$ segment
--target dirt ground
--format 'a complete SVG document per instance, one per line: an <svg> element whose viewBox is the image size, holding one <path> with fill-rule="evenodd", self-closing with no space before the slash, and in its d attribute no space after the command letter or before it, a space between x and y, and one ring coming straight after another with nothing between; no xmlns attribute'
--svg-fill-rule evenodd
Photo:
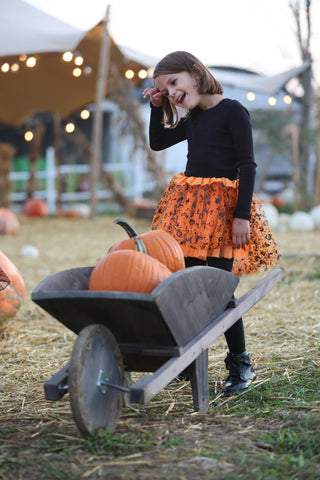
<svg viewBox="0 0 320 480"><path fill-rule="evenodd" d="M209 351L210 409L206 416L194 413L189 382L181 382L168 387L145 406L131 406L124 409L109 450L102 451L102 447L82 439L72 418L68 396L57 402L46 402L43 392L43 383L68 362L75 338L74 334L31 301L31 293L38 283L51 274L72 267L95 265L113 243L126 237L125 231L112 223L112 217L104 216L94 220L58 218L39 219L20 216L20 230L16 236L0 236L0 249L16 264L26 283L26 299L15 317L0 326L0 439L0 479L23 479L45 478L49 479L108 478L162 479L167 478L177 479L214 478L241 478L241 466L234 463L232 455L221 462L212 452L219 452L223 446L228 450L245 442L247 455L253 455L260 447L252 441L252 436L269 428L274 420L268 418L238 417L222 397L222 388L226 373L223 360L226 353L224 338L219 338ZM283 280L245 316L247 345L261 384L276 374L284 362L294 362L298 371L303 358L310 357L319 365L319 353L318 349L320 321L319 307L320 275L320 231L304 233L275 233L283 257L277 266L283 270ZM241 278L236 294L239 298L266 274L260 274ZM20 252L25 245L36 246L40 252L38 258L23 258ZM150 230L148 221L128 219L139 233ZM128 442L117 455L114 450L126 438ZM238 476L228 476L233 472L238 472ZM224 412L224 405L230 409ZM284 371L283 378L288 380Z"/></svg>

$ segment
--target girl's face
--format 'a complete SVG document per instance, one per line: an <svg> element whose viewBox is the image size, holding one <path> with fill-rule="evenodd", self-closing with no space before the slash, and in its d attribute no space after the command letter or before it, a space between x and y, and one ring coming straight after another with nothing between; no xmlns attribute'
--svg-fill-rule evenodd
<svg viewBox="0 0 320 480"><path fill-rule="evenodd" d="M154 79L154 85L160 92L164 96L168 98L170 102L178 107L181 107L190 110L194 108L200 104L202 96L199 92L199 90L196 79L188 72L181 72L177 73L160 75Z"/></svg>

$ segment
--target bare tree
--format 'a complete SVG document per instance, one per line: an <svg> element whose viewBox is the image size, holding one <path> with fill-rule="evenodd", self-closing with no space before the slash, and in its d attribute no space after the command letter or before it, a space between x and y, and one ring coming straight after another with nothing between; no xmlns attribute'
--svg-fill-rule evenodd
<svg viewBox="0 0 320 480"><path fill-rule="evenodd" d="M312 0L294 0L289 4L295 18L297 39L300 50L302 61L309 61L310 67L300 76L300 81L304 90L304 95L302 101L302 109L300 121L299 165L300 169L299 176L299 184L297 189L300 193L299 208L306 208L311 201L311 196L308 190L308 170L310 166L310 152L311 148L310 141L310 137L313 126L313 110L314 94L312 82L312 73L313 61L310 49L311 31L311 10Z"/></svg>

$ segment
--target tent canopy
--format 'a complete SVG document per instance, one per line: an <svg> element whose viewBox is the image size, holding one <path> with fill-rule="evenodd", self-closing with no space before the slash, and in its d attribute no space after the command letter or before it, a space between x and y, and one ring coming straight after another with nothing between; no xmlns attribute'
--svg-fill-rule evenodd
<svg viewBox="0 0 320 480"><path fill-rule="evenodd" d="M0 68L0 122L16 127L23 125L29 118L41 111L57 113L66 118L76 111L95 101L101 42L103 35L103 23L97 23L105 13L105 1L97 0L86 1L80 0L50 0L42 1L42 6L51 6L51 12L44 12L29 4L32 0L0 0L1 15L0 20ZM110 36L110 75L123 77L125 72L129 68L135 69L148 67L124 53L117 47ZM88 18L75 27L75 19L67 23L65 18L61 20L71 6L78 9L83 8ZM27 66L26 61L19 55L32 53L36 64L31 68ZM62 52L68 50L75 52L71 62L62 61ZM76 50L84 60L80 66L75 65ZM109 94L110 82L107 82L105 96ZM138 84L142 81L136 76L132 83ZM74 75L74 68L78 68L78 76ZM63 3L62 13L57 8ZM93 28L86 32L87 27L93 24ZM53 6L56 9L53 16Z"/></svg>
<svg viewBox="0 0 320 480"><path fill-rule="evenodd" d="M91 0L88 7L88 0L41 0L0 0L0 56L5 56L46 52L61 52L67 50L74 50L84 35L97 24L101 21L106 11L106 0Z"/></svg>
<svg viewBox="0 0 320 480"><path fill-rule="evenodd" d="M219 69L219 68L210 67L209 69L216 78L224 85L228 85L233 87L242 88L249 91L261 92L267 95L275 95L288 83L290 79L297 77L300 75L310 67L310 62L306 61L299 66L276 75L270 76L244 72L240 70L227 70L227 67Z"/></svg>

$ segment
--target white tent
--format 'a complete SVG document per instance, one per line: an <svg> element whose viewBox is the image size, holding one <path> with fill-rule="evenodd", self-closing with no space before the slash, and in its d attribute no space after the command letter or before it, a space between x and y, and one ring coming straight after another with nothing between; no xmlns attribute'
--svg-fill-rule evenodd
<svg viewBox="0 0 320 480"><path fill-rule="evenodd" d="M280 73L276 75L270 76L244 72L240 70L227 70L221 69L209 68L213 75L224 85L245 89L249 91L260 92L269 95L276 95L292 78L297 77L310 67L310 62L305 61L302 65Z"/></svg>
<svg viewBox="0 0 320 480"><path fill-rule="evenodd" d="M18 55L24 53L59 52L75 49L82 38L89 30L102 20L107 8L107 0L72 0L0 0L0 56Z"/></svg>

